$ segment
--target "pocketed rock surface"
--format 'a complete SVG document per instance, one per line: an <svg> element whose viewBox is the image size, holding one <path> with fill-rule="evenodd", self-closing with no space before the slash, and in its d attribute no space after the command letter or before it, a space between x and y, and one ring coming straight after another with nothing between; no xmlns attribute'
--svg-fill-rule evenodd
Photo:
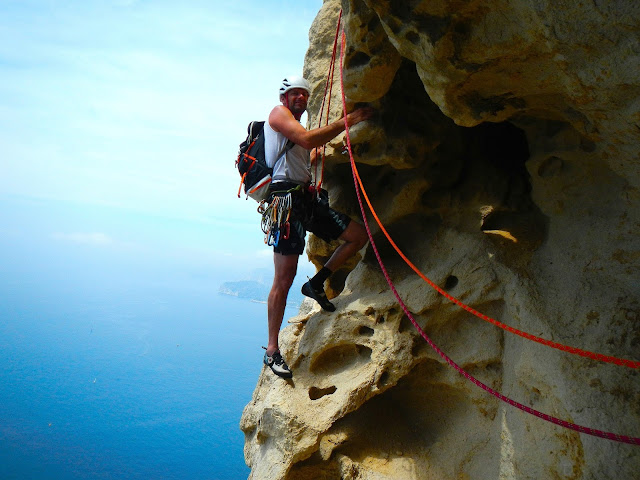
<svg viewBox="0 0 640 480"><path fill-rule="evenodd" d="M317 125L340 7L346 29L345 85L348 107L366 103L376 108L376 117L350 130L357 167L372 205L389 234L412 263L440 288L478 311L512 327L563 344L626 359L640 360L640 5L633 2L480 1L326 0L311 29L305 71L313 86L309 125ZM498 400L454 370L417 332L389 287L370 244L351 264L331 277L326 290L338 309L329 314L310 302L283 328L280 347L295 376L286 382L264 369L242 419L246 460L254 480L631 479L640 478L640 447L584 434L549 423ZM525 405L570 423L640 438L640 380L638 370L588 359L532 342L479 319L440 295L400 259L368 212L374 242L401 299L424 332L454 363L489 387ZM333 206L362 221L342 135L328 146L324 181ZM308 243L309 257L320 267L334 248L312 236ZM337 70L330 116L338 119L342 107Z"/></svg>

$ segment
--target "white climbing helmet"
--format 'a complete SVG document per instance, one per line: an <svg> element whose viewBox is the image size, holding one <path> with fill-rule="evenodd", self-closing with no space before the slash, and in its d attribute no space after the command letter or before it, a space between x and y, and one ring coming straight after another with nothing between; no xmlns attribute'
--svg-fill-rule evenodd
<svg viewBox="0 0 640 480"><path fill-rule="evenodd" d="M279 94L283 95L290 90L296 88L300 88L306 90L310 95L311 89L309 82L305 78L298 76L290 76L283 79L279 90Z"/></svg>

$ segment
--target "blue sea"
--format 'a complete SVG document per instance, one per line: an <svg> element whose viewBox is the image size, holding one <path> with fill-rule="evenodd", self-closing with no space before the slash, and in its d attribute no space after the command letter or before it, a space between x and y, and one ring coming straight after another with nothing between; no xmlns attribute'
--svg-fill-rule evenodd
<svg viewBox="0 0 640 480"><path fill-rule="evenodd" d="M138 266L132 256L96 254L96 249L58 246L50 250L9 241L6 229L0 244L3 254L0 265L0 480L167 479L243 479L250 473L243 456L244 437L238 426L243 408L250 400L262 368L262 346L267 342L266 305L220 294L217 289L223 281L236 279L227 272L226 278L179 274L175 263L168 268L152 268L150 258ZM291 306L285 315L291 316L296 313Z"/></svg>

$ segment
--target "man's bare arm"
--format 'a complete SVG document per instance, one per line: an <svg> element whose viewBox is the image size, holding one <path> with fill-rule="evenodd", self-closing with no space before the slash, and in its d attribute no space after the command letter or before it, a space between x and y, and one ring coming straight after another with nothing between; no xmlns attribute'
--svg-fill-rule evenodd
<svg viewBox="0 0 640 480"><path fill-rule="evenodd" d="M306 130L294 117L290 110L283 106L276 106L269 115L269 123L274 130L281 133L290 140L299 145L309 150L316 147L323 145L341 133L345 128L344 117L328 125L318 128L310 130ZM373 115L374 110L370 108L359 108L347 115L347 120L349 127L369 118Z"/></svg>

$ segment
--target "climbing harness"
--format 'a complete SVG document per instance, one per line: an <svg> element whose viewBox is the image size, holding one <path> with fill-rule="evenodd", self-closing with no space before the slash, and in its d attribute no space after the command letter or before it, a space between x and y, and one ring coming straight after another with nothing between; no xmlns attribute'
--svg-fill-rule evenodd
<svg viewBox="0 0 640 480"><path fill-rule="evenodd" d="M290 225L289 220L291 215L292 203L292 191L288 191L283 195L278 195L275 191L271 202L264 200L258 205L258 211L262 216L261 226L262 230L265 235L265 243L270 246L278 246L280 239L288 239L290 234Z"/></svg>
<svg viewBox="0 0 640 480"><path fill-rule="evenodd" d="M389 286L404 312L421 336L443 359L459 373L476 385L506 403L530 414L547 421L578 432L627 444L640 445L640 437L633 437L594 429L571 423L551 416L520 403L507 397L483 383L460 367L439 348L424 331L417 322L400 296L386 269L376 245L367 220L361 194L367 198L368 205L388 239L395 245L387 234L375 214L367 197L358 174L353 155L349 133L349 129L345 114L345 136L352 169L355 188L364 223L370 243L384 276ZM340 75L341 97L344 111L346 114L346 100L344 90L343 65L346 40L344 30L342 30L340 57ZM431 286L435 286L432 281L427 281ZM598 353L592 355L596 355L596 359L606 361L601 358L597 358ZM435 289L444 294L439 288ZM465 305L458 301L458 305ZM624 363L615 363L629 366ZM403 259L407 260L403 254Z"/></svg>

